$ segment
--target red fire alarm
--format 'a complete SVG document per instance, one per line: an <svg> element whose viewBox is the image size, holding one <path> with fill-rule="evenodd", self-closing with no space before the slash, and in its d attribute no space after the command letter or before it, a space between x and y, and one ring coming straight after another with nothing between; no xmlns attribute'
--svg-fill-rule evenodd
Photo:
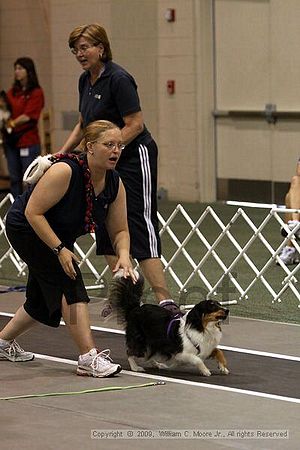
<svg viewBox="0 0 300 450"><path fill-rule="evenodd" d="M169 9L166 9L165 13L165 17L166 21L171 22L175 22L175 9L171 8L167 8Z"/></svg>
<svg viewBox="0 0 300 450"><path fill-rule="evenodd" d="M175 92L175 80L168 80L167 83L167 91L169 95L173 95Z"/></svg>

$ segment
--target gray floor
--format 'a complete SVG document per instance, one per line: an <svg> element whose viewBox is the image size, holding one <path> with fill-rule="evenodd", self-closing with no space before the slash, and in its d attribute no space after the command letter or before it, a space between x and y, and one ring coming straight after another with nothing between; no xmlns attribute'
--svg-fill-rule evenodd
<svg viewBox="0 0 300 450"><path fill-rule="evenodd" d="M79 395L46 397L1 401L0 449L92 449L101 448L120 449L124 448L143 449L162 448L213 449L289 449L296 450L299 446L300 395L296 385L289 397L283 398L262 392L258 393L254 388L259 367L255 364L242 365L246 353L235 353L235 369L248 380L250 375L253 382L249 388L248 381L239 389L222 384L222 379L215 385L199 378L198 382L168 377L165 386L138 387L128 390L117 390ZM160 379L159 373L135 376L126 370L116 377L108 379L89 379L77 377L74 373L76 366L74 350L70 349L65 354L66 361L62 360L62 350L67 344L62 337L57 346L57 360L45 356L42 360L39 356L33 362L16 364L0 360L0 397L37 393L81 391L87 389L136 386ZM229 324L224 327L223 347L299 357L300 326L235 318L231 318ZM50 330L45 326L24 337L27 344L47 344L45 354L53 354L53 336L65 330ZM10 293L0 295L0 318L5 318L5 313L13 313L22 302L23 294ZM103 323L99 318L100 302L93 302L90 307L93 326L117 329L119 324L112 322ZM289 439L258 439L259 430L288 430ZM276 360L276 371L285 373L286 383L290 383L288 369L289 360L265 357L271 365ZM91 439L91 430L96 430L96 436L100 437L103 432L111 433L111 438ZM140 439L145 429L160 439ZM116 439L116 431L128 437L133 433L133 439ZM193 436L193 431L199 438L190 439L185 438ZM171 430L168 439L162 436ZM236 364L241 354L241 364ZM235 377L234 371L229 377Z"/></svg>

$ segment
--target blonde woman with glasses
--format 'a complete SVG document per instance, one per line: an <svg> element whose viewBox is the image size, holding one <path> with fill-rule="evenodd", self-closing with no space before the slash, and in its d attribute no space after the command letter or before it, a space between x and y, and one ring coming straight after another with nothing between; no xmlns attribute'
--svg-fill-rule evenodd
<svg viewBox="0 0 300 450"><path fill-rule="evenodd" d="M117 126L107 121L97 121L88 125L83 132L84 153L80 154L58 154L53 157L52 164L38 182L16 199L8 212L6 222L6 232L12 246L23 260L27 263L29 271L25 303L0 333L0 358L15 362L33 360L33 353L24 351L14 340L38 322L53 327L58 327L62 316L79 351L77 374L96 377L105 377L118 373L121 369L120 364L114 364L109 356L109 350L99 351L94 341L89 324L88 304L89 300L78 265L78 258L73 252L74 241L80 236L95 231L105 223L112 243L117 256L113 271L123 269L125 277L130 277L135 283L136 277L131 264L129 253L129 236L126 211L126 196L124 187L115 168L124 146L121 131Z"/></svg>

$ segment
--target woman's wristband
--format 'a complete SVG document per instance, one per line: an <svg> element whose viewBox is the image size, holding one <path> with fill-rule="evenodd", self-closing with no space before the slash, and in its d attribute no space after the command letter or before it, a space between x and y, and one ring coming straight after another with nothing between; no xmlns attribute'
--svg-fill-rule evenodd
<svg viewBox="0 0 300 450"><path fill-rule="evenodd" d="M63 245L65 244L61 243L56 247L52 248L52 250L57 257L59 255L61 250L66 247Z"/></svg>

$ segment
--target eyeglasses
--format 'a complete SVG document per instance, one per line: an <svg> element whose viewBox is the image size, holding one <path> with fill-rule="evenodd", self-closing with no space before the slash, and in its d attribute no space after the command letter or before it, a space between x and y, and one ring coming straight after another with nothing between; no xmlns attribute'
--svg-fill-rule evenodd
<svg viewBox="0 0 300 450"><path fill-rule="evenodd" d="M121 151L124 150L125 146L125 145L121 143L107 142L109 143L103 142L98 142L100 143L106 147L110 150L114 150L117 149Z"/></svg>
<svg viewBox="0 0 300 450"><path fill-rule="evenodd" d="M81 45L80 47L76 48L72 48L71 51L73 54L77 56L78 53L80 52L84 54L90 49L96 46L94 45Z"/></svg>

